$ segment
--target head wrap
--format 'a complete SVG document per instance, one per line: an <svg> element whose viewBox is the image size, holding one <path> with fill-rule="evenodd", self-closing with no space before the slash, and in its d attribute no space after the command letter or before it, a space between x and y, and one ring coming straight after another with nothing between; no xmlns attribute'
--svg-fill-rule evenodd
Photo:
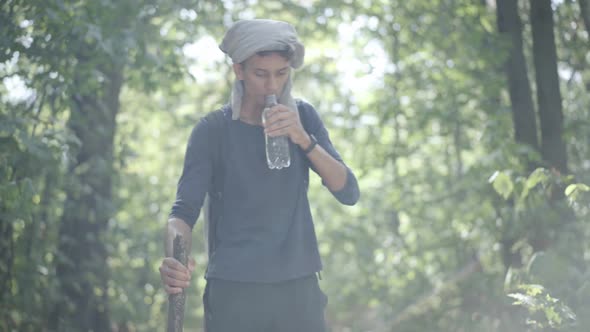
<svg viewBox="0 0 590 332"><path fill-rule="evenodd" d="M297 34L294 28L291 24L285 22L265 19L254 19L252 20L242 20L233 24L226 33L219 48L232 59L233 63L241 63L257 53L263 51L282 51L289 50L293 51L293 55L290 61L291 68L298 69L303 64L305 51L304 47L297 38ZM233 85L231 96L232 118L235 120L239 118L244 90L242 82L236 79ZM288 107L293 110L297 110L295 102L291 95L292 81L291 73L280 96L278 96L278 102Z"/></svg>

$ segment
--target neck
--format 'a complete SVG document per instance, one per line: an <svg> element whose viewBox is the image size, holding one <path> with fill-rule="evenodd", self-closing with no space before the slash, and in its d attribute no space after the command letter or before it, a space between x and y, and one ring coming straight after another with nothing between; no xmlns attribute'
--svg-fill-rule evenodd
<svg viewBox="0 0 590 332"><path fill-rule="evenodd" d="M260 125L262 124L261 118L262 114L262 110L264 109L264 104L261 104L255 100L244 97L242 101L240 112L240 120L244 122L249 124Z"/></svg>

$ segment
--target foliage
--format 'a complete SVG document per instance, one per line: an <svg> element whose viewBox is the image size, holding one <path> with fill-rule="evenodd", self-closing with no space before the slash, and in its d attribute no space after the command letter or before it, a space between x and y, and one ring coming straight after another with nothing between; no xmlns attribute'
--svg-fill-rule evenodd
<svg viewBox="0 0 590 332"><path fill-rule="evenodd" d="M514 304L526 307L534 318L527 319L527 324L531 326L533 330L544 330L548 328L552 328L558 330L568 326L574 325L576 321L576 316L569 307L547 293L543 286L539 285L529 285L523 284L518 287L523 292L507 294L515 300Z"/></svg>
<svg viewBox="0 0 590 332"><path fill-rule="evenodd" d="M505 281L505 288L515 300L514 304L527 308L529 313L525 322L534 330L542 330L551 329L563 331L571 331L586 325L577 321L575 311L581 316L589 311L588 301L582 298L581 293L587 286L587 279L590 275L583 254L586 249L582 246L586 225L563 219L575 213L576 219L583 220L588 218L584 208L580 209L582 194L588 186L580 183L570 184L572 177L564 177L544 169L538 168L527 177L518 176L514 178L504 172L496 172L490 180L495 189L504 199L513 201L512 210L520 224L512 228L511 233L518 238L511 250L519 255L525 264L521 266L510 266ZM569 206L564 203L558 206L551 198L555 188L563 188L566 184L565 195L569 201ZM535 242L540 239L545 242L550 241L553 245L534 249ZM567 302L576 304L575 310L568 307ZM551 294L558 294L558 298Z"/></svg>

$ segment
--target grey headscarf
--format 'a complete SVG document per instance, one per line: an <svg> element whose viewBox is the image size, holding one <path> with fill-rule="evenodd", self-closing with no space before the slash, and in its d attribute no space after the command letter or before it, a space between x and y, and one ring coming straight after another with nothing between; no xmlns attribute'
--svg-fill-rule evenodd
<svg viewBox="0 0 590 332"><path fill-rule="evenodd" d="M299 68L303 64L305 51L304 47L297 38L297 34L294 28L291 24L285 22L265 19L255 19L251 20L242 20L234 23L226 33L219 48L232 59L233 63L241 63L257 53L263 51L281 51L290 49L294 52L289 65L295 69ZM238 120L241 108L243 93L243 83L236 79L233 85L231 96L232 118ZM289 77L278 100L279 103L285 105L293 110L297 109L294 99L291 95L292 81L291 74Z"/></svg>

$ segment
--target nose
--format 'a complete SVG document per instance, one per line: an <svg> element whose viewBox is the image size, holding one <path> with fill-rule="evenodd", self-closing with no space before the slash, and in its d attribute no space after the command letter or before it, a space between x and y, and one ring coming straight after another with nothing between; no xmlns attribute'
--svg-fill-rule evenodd
<svg viewBox="0 0 590 332"><path fill-rule="evenodd" d="M270 75L268 80L267 83L267 88L271 94L276 94L276 93L278 89L278 80L274 76Z"/></svg>

